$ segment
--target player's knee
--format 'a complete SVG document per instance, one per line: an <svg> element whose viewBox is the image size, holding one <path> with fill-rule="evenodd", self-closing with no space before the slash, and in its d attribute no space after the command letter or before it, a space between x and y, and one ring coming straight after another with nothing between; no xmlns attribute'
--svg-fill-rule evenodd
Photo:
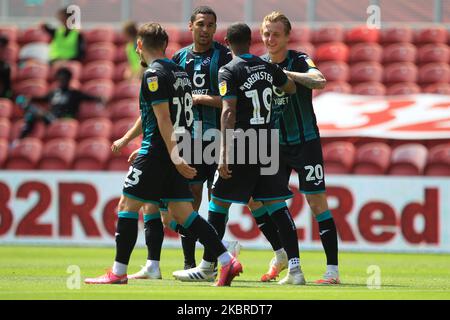
<svg viewBox="0 0 450 320"><path fill-rule="evenodd" d="M322 193L318 194L313 194L305 195L306 198L309 206L313 214L318 214L322 213L327 210L328 210L327 198L325 193Z"/></svg>
<svg viewBox="0 0 450 320"><path fill-rule="evenodd" d="M173 220L171 216L169 215L167 211L161 211L161 219L164 227L166 228L170 228L170 224Z"/></svg>

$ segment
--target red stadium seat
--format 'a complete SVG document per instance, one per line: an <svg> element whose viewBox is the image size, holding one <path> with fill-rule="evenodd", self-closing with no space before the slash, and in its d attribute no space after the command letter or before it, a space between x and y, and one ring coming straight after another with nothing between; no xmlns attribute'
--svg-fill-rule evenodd
<svg viewBox="0 0 450 320"><path fill-rule="evenodd" d="M127 42L127 40L123 32L119 31L115 32L114 33L114 44L117 46L121 46L126 44Z"/></svg>
<svg viewBox="0 0 450 320"><path fill-rule="evenodd" d="M345 62L335 61L332 62L330 61L326 62L323 62L318 65L319 70L321 71L327 80L328 81L343 81L345 82L349 80L349 76L350 74L348 65Z"/></svg>
<svg viewBox="0 0 450 320"><path fill-rule="evenodd" d="M355 164L353 170L354 174L359 174L366 175L364 174L375 175L381 175L385 174L390 162L391 152L391 148L387 144L374 142L363 145L357 149L355 159Z"/></svg>
<svg viewBox="0 0 450 320"><path fill-rule="evenodd" d="M350 85L346 82L342 82L336 81L338 82L327 82L327 84L325 88L321 90L314 90L313 93L322 94L320 93L330 92L343 93L350 94L351 92L351 85Z"/></svg>
<svg viewBox="0 0 450 320"><path fill-rule="evenodd" d="M108 159L110 155L111 151L110 146L110 141L105 138L93 138L84 140L77 145L75 156L73 164L73 169L78 170L103 170L105 163Z"/></svg>
<svg viewBox="0 0 450 320"><path fill-rule="evenodd" d="M0 118L9 118L12 116L13 110L13 103L11 100L4 98L0 98Z"/></svg>
<svg viewBox="0 0 450 320"><path fill-rule="evenodd" d="M108 161L106 166L106 170L113 171L126 171L130 168L130 163L128 163L128 159L132 152L138 149L141 145L141 141L137 140L133 140L125 147L121 150L120 154L112 154L111 158Z"/></svg>
<svg viewBox="0 0 450 320"><path fill-rule="evenodd" d="M427 83L448 83L450 80L450 66L446 63L430 63L423 66L419 68L419 80L418 82L422 84Z"/></svg>
<svg viewBox="0 0 450 320"><path fill-rule="evenodd" d="M81 141L82 140L88 138L104 138L109 139L112 129L112 124L110 120L106 118L95 118L91 119L87 119L81 123L78 132L77 139Z"/></svg>
<svg viewBox="0 0 450 320"><path fill-rule="evenodd" d="M288 44L288 48L294 50L308 54L311 58L314 58L315 56L315 48L313 44L306 42L299 43L293 42L292 42Z"/></svg>
<svg viewBox="0 0 450 320"><path fill-rule="evenodd" d="M383 28L380 32L380 42L385 44L389 43L408 42L413 42L414 35L412 30L410 27L406 26L398 26L400 27Z"/></svg>
<svg viewBox="0 0 450 320"><path fill-rule="evenodd" d="M382 96L386 94L386 88L382 83L376 82L365 82L356 85L352 87L352 94L363 95L378 96Z"/></svg>
<svg viewBox="0 0 450 320"><path fill-rule="evenodd" d="M91 45L87 47L86 54L84 61L86 63L87 63L100 60L114 61L116 48L115 47L112 43L103 42L101 43L96 43Z"/></svg>
<svg viewBox="0 0 450 320"><path fill-rule="evenodd" d="M49 76L49 65L40 63L34 62L30 63L28 63L22 67L18 70L18 75L17 80L37 79L45 80L46 81Z"/></svg>
<svg viewBox="0 0 450 320"><path fill-rule="evenodd" d="M261 56L267 53L267 50L264 44L262 43L253 43L250 48L250 53L257 56Z"/></svg>
<svg viewBox="0 0 450 320"><path fill-rule="evenodd" d="M81 90L86 93L96 96L100 96L104 98L104 99L108 101L112 98L114 91L114 83L110 80L103 80L101 81L93 80L86 83L84 83Z"/></svg>
<svg viewBox="0 0 450 320"><path fill-rule="evenodd" d="M95 61L85 65L82 71L82 75L81 80L83 81L87 81L101 79L107 79L112 80L114 73L114 64L110 61Z"/></svg>
<svg viewBox="0 0 450 320"><path fill-rule="evenodd" d="M427 28L420 30L416 33L415 42L416 43L420 44L427 43L447 43L447 30L443 27L430 27L432 28Z"/></svg>
<svg viewBox="0 0 450 320"><path fill-rule="evenodd" d="M426 168L425 169L425 175L430 176L450 176L450 143L444 143L434 147L429 150Z"/></svg>
<svg viewBox="0 0 450 320"><path fill-rule="evenodd" d="M323 153L325 164L325 171L329 174L346 174L350 173L353 166L355 153L355 148L351 142L341 141L336 142L332 142L327 144L323 147Z"/></svg>
<svg viewBox="0 0 450 320"><path fill-rule="evenodd" d="M109 117L109 109L104 106L103 104L96 102L83 102L80 106L80 107L78 115L79 120L81 121L93 118L105 117Z"/></svg>
<svg viewBox="0 0 450 320"><path fill-rule="evenodd" d="M450 50L447 44L428 44L419 48L418 55L418 60L421 64L433 62L448 63L450 60Z"/></svg>
<svg viewBox="0 0 450 320"><path fill-rule="evenodd" d="M420 87L415 83L411 83L406 82L402 83L399 83L392 85L387 88L386 95L390 96L393 95L406 95L417 94L421 92L421 91Z"/></svg>
<svg viewBox="0 0 450 320"><path fill-rule="evenodd" d="M384 68L384 83L389 83L410 82L416 82L418 73L417 67L413 64L408 62L404 62L400 63L394 63L389 65Z"/></svg>
<svg viewBox="0 0 450 320"><path fill-rule="evenodd" d="M192 32L186 29L181 29L180 31L180 35L179 44L182 46L180 47L184 47L192 43ZM219 30L217 30L215 36L214 34L214 39L217 41L216 35L217 37ZM223 38L218 42L223 42Z"/></svg>
<svg viewBox="0 0 450 320"><path fill-rule="evenodd" d="M61 138L74 139L77 137L79 124L78 120L74 119L58 119L49 125L47 129L45 139L48 141L57 138Z"/></svg>
<svg viewBox="0 0 450 320"><path fill-rule="evenodd" d="M349 59L352 63L368 61L373 62L381 62L382 59L383 49L379 44L375 43L358 43L360 44L353 45L350 50L350 54Z"/></svg>
<svg viewBox="0 0 450 320"><path fill-rule="evenodd" d="M425 166L427 158L427 149L424 145L413 143L401 145L392 150L391 160L391 164L388 172L390 175L413 176L421 175Z"/></svg>
<svg viewBox="0 0 450 320"><path fill-rule="evenodd" d="M87 44L89 45L93 43L105 42L109 42L113 43L115 39L115 33L113 28L109 26L100 26L102 27L97 27L91 30L89 30L83 33L83 35Z"/></svg>
<svg viewBox="0 0 450 320"><path fill-rule="evenodd" d="M291 42L304 43L308 43L312 40L311 37L311 31L308 26L302 26L296 25L298 26L292 26L291 32L290 33L290 37L289 37Z"/></svg>
<svg viewBox="0 0 450 320"><path fill-rule="evenodd" d="M382 65L377 62L362 62L351 65L350 70L350 81L354 83L369 82L367 81L376 82L381 82L383 74L383 69Z"/></svg>
<svg viewBox="0 0 450 320"><path fill-rule="evenodd" d="M8 156L8 148L9 148L7 139L1 139L0 137L0 168L2 168Z"/></svg>
<svg viewBox="0 0 450 320"><path fill-rule="evenodd" d="M46 128L45 124L41 121L37 122L36 122L34 127L27 137L30 137L40 139L40 140L44 138L46 132ZM24 121L23 119L19 119L11 126L10 137L11 142L13 140L18 139L24 125Z"/></svg>
<svg viewBox="0 0 450 320"><path fill-rule="evenodd" d="M41 157L42 151L42 143L38 138L25 138L21 140L14 146L10 152L5 166L7 169L18 170L28 170L35 169L36 166Z"/></svg>
<svg viewBox="0 0 450 320"><path fill-rule="evenodd" d="M318 61L348 61L349 54L349 50L347 46L343 43L339 42L329 43L323 44L316 48L314 57Z"/></svg>
<svg viewBox="0 0 450 320"><path fill-rule="evenodd" d="M346 32L345 41L348 43L354 43L369 42L374 43L378 42L379 38L379 30L375 28L369 28L366 26L358 26L351 29Z"/></svg>
<svg viewBox="0 0 450 320"><path fill-rule="evenodd" d="M429 85L425 86L422 90L423 93L440 94L446 95L450 95L450 84L448 83L436 83Z"/></svg>
<svg viewBox="0 0 450 320"><path fill-rule="evenodd" d="M24 95L34 97L38 97L43 96L47 94L49 87L48 89L47 81L42 79L29 79L17 83L13 85L13 90L15 94L20 95Z"/></svg>
<svg viewBox="0 0 450 320"><path fill-rule="evenodd" d="M326 26L314 31L313 36L313 41L316 45L316 43L337 42L341 42L344 41L344 31L341 25L334 25L332 26Z"/></svg>
<svg viewBox="0 0 450 320"><path fill-rule="evenodd" d="M48 142L44 145L42 157L39 163L38 168L42 170L69 170L75 155L76 145L75 141L71 139L66 139L63 138L59 139L54 139Z"/></svg>
<svg viewBox="0 0 450 320"><path fill-rule="evenodd" d="M114 60L115 64L122 63L128 63L126 50L126 46L124 45L119 45L121 46L117 46L114 57Z"/></svg>
<svg viewBox="0 0 450 320"><path fill-rule="evenodd" d="M181 32L179 27L175 25L165 25L164 27L169 37L169 41L175 43L179 43L179 42L181 38Z"/></svg>
<svg viewBox="0 0 450 320"><path fill-rule="evenodd" d="M137 119L135 117L131 118L127 118L121 119L114 123L114 126L112 130L111 140L114 141L120 138L131 128L132 128Z"/></svg>
<svg viewBox="0 0 450 320"><path fill-rule="evenodd" d="M78 80L81 78L82 70L82 65L80 62L76 61L58 61L53 64L52 64L50 72L50 79L54 81L56 73L60 68L65 68L69 69L72 73L72 80Z"/></svg>
<svg viewBox="0 0 450 320"><path fill-rule="evenodd" d="M415 46L409 43L396 43L388 46L384 48L383 55L383 63L402 62L408 62L415 63L417 54L417 50Z"/></svg>
<svg viewBox="0 0 450 320"><path fill-rule="evenodd" d="M3 139L8 140L10 136L11 126L11 125L10 121L6 118L4 118L0 117L0 139Z"/></svg>
<svg viewBox="0 0 450 320"><path fill-rule="evenodd" d="M5 26L0 26L0 35L6 36L8 39L10 43L12 43L17 42L19 33L19 30L17 26L11 25L3 25Z"/></svg>
<svg viewBox="0 0 450 320"><path fill-rule="evenodd" d="M126 71L129 69L129 63L127 62L123 62L118 64L116 63L115 65L113 79L114 82L120 82L124 80L125 80Z"/></svg>
<svg viewBox="0 0 450 320"><path fill-rule="evenodd" d="M174 42L170 42L167 47L166 52L167 57L172 57L177 51L181 49L181 48L180 44Z"/></svg>
<svg viewBox="0 0 450 320"><path fill-rule="evenodd" d="M262 37L261 35L259 26L251 29L251 36L252 44L261 43L262 43Z"/></svg>
<svg viewBox="0 0 450 320"><path fill-rule="evenodd" d="M133 98L135 99L139 97L140 87L141 85L139 81L130 81L126 80L121 82L116 85L114 91L115 91L114 98L115 99L117 100L122 99Z"/></svg>
<svg viewBox="0 0 450 320"><path fill-rule="evenodd" d="M111 113L110 116L112 121L115 122L121 119L126 118L132 118L137 119L139 116L139 101L135 99L123 99L125 100L120 100L115 102L108 107Z"/></svg>
<svg viewBox="0 0 450 320"><path fill-rule="evenodd" d="M51 40L49 34L42 29L38 27L36 28L30 28L23 31L19 36L18 42L22 44L23 45L30 43L37 42L43 42L47 43Z"/></svg>
<svg viewBox="0 0 450 320"><path fill-rule="evenodd" d="M9 43L8 45L3 51L0 56L0 58L11 64L16 64L17 61L19 57L19 47L14 43Z"/></svg>
<svg viewBox="0 0 450 320"><path fill-rule="evenodd" d="M225 28L218 28L214 36L214 40L218 42L223 44L225 43L224 38L225 38L227 33L227 29ZM187 45L191 44L193 42L192 37L192 33L190 33L190 39L187 43ZM186 37L185 41L187 41L187 35L184 36Z"/></svg>

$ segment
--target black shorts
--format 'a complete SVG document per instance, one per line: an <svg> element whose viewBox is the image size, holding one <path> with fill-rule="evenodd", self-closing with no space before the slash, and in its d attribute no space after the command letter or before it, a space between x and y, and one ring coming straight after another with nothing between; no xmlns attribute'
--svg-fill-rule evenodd
<svg viewBox="0 0 450 320"><path fill-rule="evenodd" d="M193 198L189 187L188 180L178 173L170 158L163 156L157 152L153 152L146 155L138 155L130 168L124 183L123 194L128 197L146 203L152 203L159 206L161 202L176 202L185 201L192 202Z"/></svg>
<svg viewBox="0 0 450 320"><path fill-rule="evenodd" d="M222 179L216 170L215 179L212 188L212 198L223 202L247 204L251 197L256 201L286 200L293 197L292 192L289 190L285 175L286 171L281 166L276 175L261 175L261 167L258 165L239 165L229 165L229 168L232 172L230 179Z"/></svg>
<svg viewBox="0 0 450 320"><path fill-rule="evenodd" d="M287 179L286 183L289 183L289 177L292 170L294 170L298 173L299 181L299 189L301 193L310 194L322 193L326 191L322 151L320 138L318 138L305 143L289 146L280 145L280 153L286 165L286 175Z"/></svg>
<svg viewBox="0 0 450 320"><path fill-rule="evenodd" d="M202 184L207 180L207 188L211 188L214 178L215 173L217 169L217 165L218 161L217 159L211 164L205 163L204 159L203 154L208 146L214 142L208 141L202 141L202 152L201 163L195 163L194 153L196 149L192 146L191 162L193 167L197 170L197 175L193 179L189 180L189 185L198 184ZM211 156L216 157L216 155L214 154Z"/></svg>

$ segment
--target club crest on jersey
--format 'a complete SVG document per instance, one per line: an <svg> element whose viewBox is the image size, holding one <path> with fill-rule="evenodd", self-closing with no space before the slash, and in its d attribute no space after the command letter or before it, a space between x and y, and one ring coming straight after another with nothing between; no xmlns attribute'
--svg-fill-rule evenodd
<svg viewBox="0 0 450 320"><path fill-rule="evenodd" d="M220 93L221 96L225 96L227 92L227 85L226 81L222 81L219 85L219 89Z"/></svg>
<svg viewBox="0 0 450 320"><path fill-rule="evenodd" d="M156 76L152 77L147 78L147 81L148 87L151 92L155 92L157 91L159 87L158 82L158 77Z"/></svg>
<svg viewBox="0 0 450 320"><path fill-rule="evenodd" d="M310 59L312 58L307 57L309 58L305 58L307 59L305 60L309 67L316 68L316 66L312 60Z"/></svg>

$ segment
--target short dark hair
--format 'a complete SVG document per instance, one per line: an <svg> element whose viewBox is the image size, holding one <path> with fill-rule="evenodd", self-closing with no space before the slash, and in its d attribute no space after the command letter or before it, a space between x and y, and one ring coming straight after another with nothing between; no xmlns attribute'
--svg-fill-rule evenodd
<svg viewBox="0 0 450 320"><path fill-rule="evenodd" d="M138 34L138 30L136 26L136 23L132 21L129 21L125 23L123 27L123 32L128 35L134 38L136 38Z"/></svg>
<svg viewBox="0 0 450 320"><path fill-rule="evenodd" d="M4 35L0 35L0 46L2 47L6 47L8 45L9 41L8 37Z"/></svg>
<svg viewBox="0 0 450 320"><path fill-rule="evenodd" d="M66 67L60 67L62 68L58 69L55 76L57 77L62 76L66 77L69 81L72 77L72 73L71 70Z"/></svg>
<svg viewBox="0 0 450 320"><path fill-rule="evenodd" d="M217 16L213 9L211 7L207 6L198 6L200 7L196 7L193 11L190 20L193 23L195 21L198 14L206 14L213 15L216 22L217 22Z"/></svg>
<svg viewBox="0 0 450 320"><path fill-rule="evenodd" d="M141 38L144 47L151 50L154 49L165 49L168 43L169 39L168 34L160 24L156 23L146 23L140 27L138 33L138 37Z"/></svg>
<svg viewBox="0 0 450 320"><path fill-rule="evenodd" d="M251 30L249 26L247 24L243 23L234 23L228 27L226 37L228 41L231 45L246 45L250 43L251 41Z"/></svg>

